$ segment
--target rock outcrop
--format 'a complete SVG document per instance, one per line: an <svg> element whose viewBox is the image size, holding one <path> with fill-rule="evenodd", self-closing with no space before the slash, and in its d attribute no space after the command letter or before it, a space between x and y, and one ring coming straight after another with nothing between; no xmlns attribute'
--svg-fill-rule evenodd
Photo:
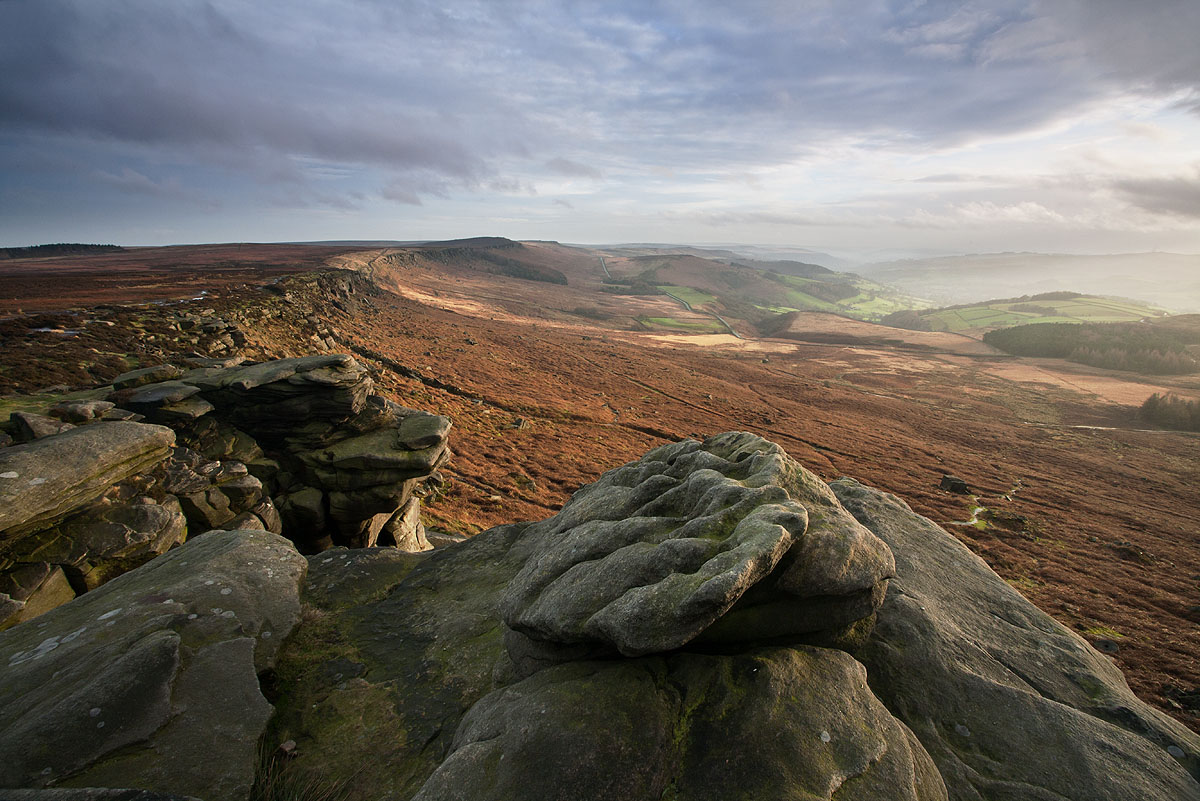
<svg viewBox="0 0 1200 801"><path fill-rule="evenodd" d="M0 688L0 751L20 755L0 766L0 785L135 788L207 798L247 798L250 749L269 711L252 678L268 668L276 712L260 742L288 746L273 767L300 783L332 780L347 799L569 799L573 801L744 798L875 800L1006 799L1200 801L1200 737L1136 700L1111 662L1029 604L954 539L896 499L845 478L827 486L768 441L736 433L661 447L586 487L549 520L500 526L466 541L425 552L337 548L309 556L298 605L294 589L305 566L286 542L263 532L212 532L41 618L0 634L0 660L15 678ZM235 678L219 691L238 695L246 711L233 723L212 700L218 656ZM112 740L83 737L98 721L121 720ZM302 621L279 651L273 643L298 615ZM242 559L251 544L268 552ZM214 746L212 732L232 732ZM260 605L284 596L280 609Z"/></svg>
<svg viewBox="0 0 1200 801"><path fill-rule="evenodd" d="M374 386L367 371L352 356L337 354L222 367L199 367L167 381L120 390L109 398L148 417L175 426L182 441L212 460L230 458L245 462L277 503L285 529L304 551L315 551L334 544L362 547L406 541L417 548L427 546L413 522L414 494L420 483L449 458L448 419L400 406L372 392Z"/></svg>
<svg viewBox="0 0 1200 801"><path fill-rule="evenodd" d="M775 445L749 435L728 433L702 443L687 441L655 449L638 462L605 474L600 480L576 493L557 516L529 527L517 548L530 557L508 588L500 606L505 622L515 632L508 642L524 672L561 652L565 658L618 654L634 656L677 649L695 638L712 646L780 639L829 642L848 635L878 607L894 566L886 546L839 508L826 487L816 492L803 479L802 469Z"/></svg>
<svg viewBox="0 0 1200 801"><path fill-rule="evenodd" d="M246 798L257 767L257 742L272 711L259 689L258 674L274 666L280 645L299 619L299 588L307 563L284 538L262 531L214 531L30 622L0 633L0 663L5 667L0 687L0 787L130 787L209 799Z"/></svg>
<svg viewBox="0 0 1200 801"><path fill-rule="evenodd" d="M895 497L844 478L830 485L845 507L892 548L898 569L870 640L859 653L874 693L916 733L936 763L954 798L1155 799L1200 797L1200 737L1136 698L1113 662L1028 602L958 541Z"/></svg>
<svg viewBox="0 0 1200 801"><path fill-rule="evenodd" d="M420 522L419 492L423 481L448 458L449 419L401 407L372 393L373 384L366 370L350 356L337 355L248 363L243 360L194 359L190 369L164 364L119 375L111 390L55 403L48 408L53 417L15 412L12 430L24 443L0 449L0 629L31 618L141 564L185 540L189 531L255 529L284 533L308 553L336 544L356 546L391 545L409 550L430 549Z"/></svg>

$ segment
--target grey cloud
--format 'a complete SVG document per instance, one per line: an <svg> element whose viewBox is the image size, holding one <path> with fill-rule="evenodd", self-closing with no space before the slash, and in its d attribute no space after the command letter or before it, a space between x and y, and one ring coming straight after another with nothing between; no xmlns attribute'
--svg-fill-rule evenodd
<svg viewBox="0 0 1200 801"><path fill-rule="evenodd" d="M0 3L0 134L37 141L56 136L90 144L100 160L125 147L156 147L161 161L226 170L268 186L318 181L295 162L309 158L356 170L386 199L404 203L457 190L528 191L516 176L527 170L591 179L658 168L686 173L770 165L818 153L829 139L852 139L860 147L926 150L1040 126L1115 92L1186 90L1200 80L1200 52L1189 40L1200 27L1200 4L1192 0L1018 0L843 3L748 0L736 8L715 0L636 2L502 0L486 3L301 0L285 3L182 0L13 0ZM111 162L92 167L121 176Z"/></svg>
<svg viewBox="0 0 1200 801"><path fill-rule="evenodd" d="M177 196L182 194L180 187L176 182L156 182L145 175L126 167L116 174L101 170L94 171L93 176L99 181L127 192L157 196Z"/></svg>
<svg viewBox="0 0 1200 801"><path fill-rule="evenodd" d="M1120 180L1114 183L1114 187L1131 203L1147 211L1200 220L1200 169L1195 176L1187 177L1165 178L1130 179Z"/></svg>
<svg viewBox="0 0 1200 801"><path fill-rule="evenodd" d="M556 156L545 163L546 168L556 174L569 177L582 177L596 179L602 178L602 173L598 170L587 165Z"/></svg>
<svg viewBox="0 0 1200 801"><path fill-rule="evenodd" d="M562 206L567 209L572 210L575 208L573 204L566 200L561 198L555 198L553 201L554 204Z"/></svg>

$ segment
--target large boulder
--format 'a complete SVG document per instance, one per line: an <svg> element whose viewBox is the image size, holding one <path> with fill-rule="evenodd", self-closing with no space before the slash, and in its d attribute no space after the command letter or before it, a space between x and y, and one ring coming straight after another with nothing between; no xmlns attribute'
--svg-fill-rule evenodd
<svg viewBox="0 0 1200 801"><path fill-rule="evenodd" d="M954 799L1019 799L1165 801L1200 799L1200 736L1137 699L1114 664L1079 637L1033 606L953 537L895 497L844 478L831 485L843 505L894 550L897 569L868 645L859 652L874 693L914 732L932 756Z"/></svg>
<svg viewBox="0 0 1200 801"><path fill-rule="evenodd" d="M175 440L175 433L166 427L126 422L109 422L71 429L50 437L0 450L0 541L53 525L75 509L98 497L111 486L146 470L166 457Z"/></svg>
<svg viewBox="0 0 1200 801"><path fill-rule="evenodd" d="M540 661L611 653L633 656L677 649L696 637L709 644L759 641L843 631L870 616L880 602L894 563L887 547L849 516L824 486L773 444L748 433L731 433L700 442L686 441L654 449L639 461L606 473L600 480L576 493L558 515L529 527L516 548L529 559L505 592L501 608L506 623L516 634L509 643L523 670L534 669Z"/></svg>
<svg viewBox="0 0 1200 801"><path fill-rule="evenodd" d="M299 619L299 588L307 563L285 539L267 532L214 530L36 619L0 633L0 664L5 665L0 700L0 787L131 787L207 799L246 798L258 764L257 743L273 710L259 689L258 674L273 667L279 647Z"/></svg>
<svg viewBox="0 0 1200 801"><path fill-rule="evenodd" d="M768 648L731 656L686 653L609 663L575 662L548 669L478 700L459 724L450 753L413 801L556 799L575 801L657 801L661 799L838 799L844 801L946 799L946 791L932 762L911 733L868 690L863 667L843 652L802 646L795 648Z"/></svg>

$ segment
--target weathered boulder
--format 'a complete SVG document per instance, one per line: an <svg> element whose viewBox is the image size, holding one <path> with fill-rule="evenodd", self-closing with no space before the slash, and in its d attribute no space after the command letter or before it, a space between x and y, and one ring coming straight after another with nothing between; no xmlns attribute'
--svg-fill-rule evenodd
<svg viewBox="0 0 1200 801"><path fill-rule="evenodd" d="M639 461L611 471L575 494L556 517L529 526L517 547L529 560L505 592L501 609L506 623L519 636L508 638L524 672L553 657L557 646L567 646L571 659L593 644L592 655L616 652L630 656L677 649L722 619L720 628L708 636L707 642L767 641L822 631L840 631L870 616L879 603L894 565L886 547L842 510L827 488L774 445L751 434L731 433L700 442L690 440L654 449ZM813 512L797 501L792 492L808 501ZM818 518L818 526L809 526L810 514ZM749 593L761 581L761 591Z"/></svg>
<svg viewBox="0 0 1200 801"><path fill-rule="evenodd" d="M169 428L129 422L107 422L73 429L55 436L0 450L0 541L52 525L80 506L96 498L111 486L146 470L166 457L176 437Z"/></svg>
<svg viewBox="0 0 1200 801"><path fill-rule="evenodd" d="M858 652L875 694L915 733L935 761L954 799L1123 799L1149 801L1200 799L1200 737L1137 699L1114 664L1023 598L958 541L927 519L914 514L903 501L845 478L831 485L843 505L893 549L897 569L868 644Z"/></svg>
<svg viewBox="0 0 1200 801"><path fill-rule="evenodd" d="M946 791L931 760L905 726L893 718L867 687L864 669L847 654L823 648L764 648L735 656L689 654L628 660L615 663L579 662L556 666L481 698L460 721L450 753L413 801L449 801L453 799L571 799L575 801L656 801L661 798L692 799L773 798L868 800L946 799Z"/></svg>
<svg viewBox="0 0 1200 801"><path fill-rule="evenodd" d="M954 475L944 474L939 483L939 488L946 491L961 494L971 494L970 488L964 480Z"/></svg>
<svg viewBox="0 0 1200 801"><path fill-rule="evenodd" d="M278 649L299 618L299 586L307 565L286 540L266 532L214 530L30 622L0 633L0 663L5 666L0 702L0 787L130 787L209 799L247 798L257 763L257 743L272 710L260 691L257 675L274 664Z"/></svg>
<svg viewBox="0 0 1200 801"><path fill-rule="evenodd" d="M1195 753L1195 736L1133 699L1112 665L1029 606L948 535L881 494L843 480L836 494L764 442L739 434L659 449L582 490L550 521L499 527L458 544L415 555L382 548L313 555L304 598L314 609L281 656L276 677L289 688L267 742L297 742L287 769L304 776L342 777L349 798L614 799L804 798L845 799L1196 799L1196 785L1186 768ZM707 519L733 509L718 542L726 542L755 509L786 505L808 527L778 535L793 544L740 598L788 598L790 605L773 607L781 637L754 638L763 631L755 615L744 616L746 639L705 637L748 609L737 599L696 636L659 653L625 658L614 644L595 660L595 643L563 642L532 671L520 670L527 653L512 645L513 632L500 622L514 597L539 596L568 576L560 605L575 631L589 631L581 609L662 580L680 560L668 547L660 560L610 559L625 548L640 556L670 541L668 534L696 520L691 531L713 531ZM829 597L792 595L810 580L852 606L894 572L874 633L859 631L865 668L847 652L801 644L788 615L802 600L820 607ZM668 604L638 606L656 637L680 620L679 607ZM620 546L621 522L637 518L645 538ZM807 568L805 558L830 565L827 574ZM891 558L869 529L877 531L897 554Z"/></svg>

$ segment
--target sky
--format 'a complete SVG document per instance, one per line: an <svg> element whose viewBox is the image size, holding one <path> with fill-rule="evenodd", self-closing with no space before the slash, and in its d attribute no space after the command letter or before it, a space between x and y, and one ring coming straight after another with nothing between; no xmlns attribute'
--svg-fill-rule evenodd
<svg viewBox="0 0 1200 801"><path fill-rule="evenodd" d="M1093 253L1164 251L1200 253L1200 0L894 0L612 0L608 2L335 0L0 0L0 247L57 242L152 244L243 241L418 240L490 235L581 243L654 242L790 245L858 256L1014 251Z"/></svg>

